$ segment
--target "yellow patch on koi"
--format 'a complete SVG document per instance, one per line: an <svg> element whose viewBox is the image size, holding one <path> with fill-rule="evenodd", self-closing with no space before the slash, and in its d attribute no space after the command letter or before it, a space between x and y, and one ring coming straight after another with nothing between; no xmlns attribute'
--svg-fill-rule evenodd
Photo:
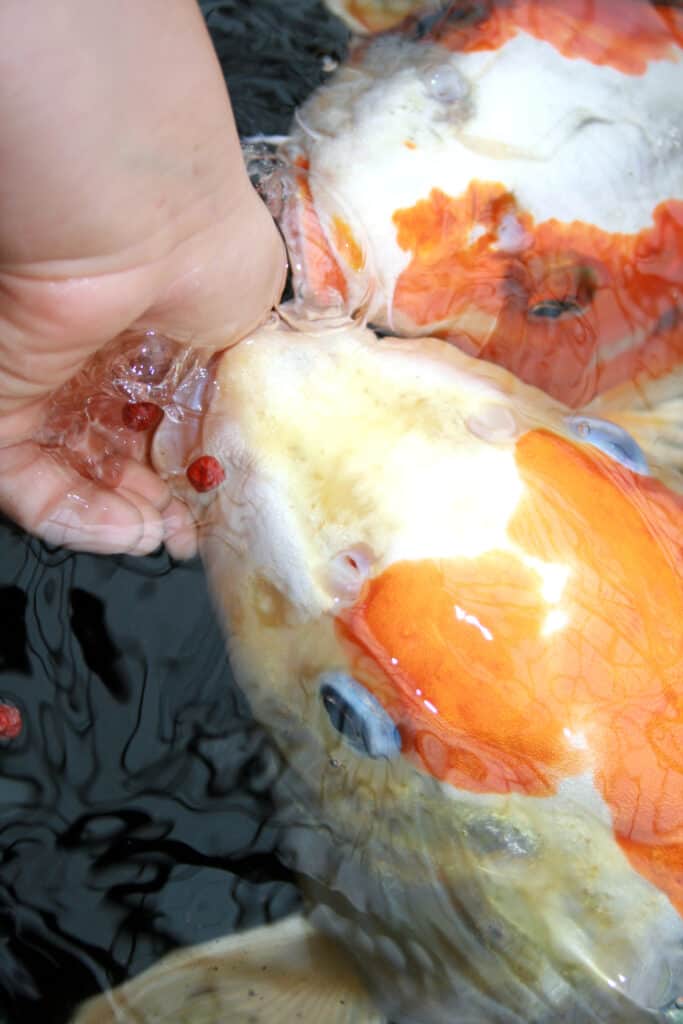
<svg viewBox="0 0 683 1024"><path fill-rule="evenodd" d="M349 225L341 216L335 215L332 219L332 229L335 248L343 257L350 268L355 272L362 270L365 263L363 252L361 247L355 238Z"/></svg>

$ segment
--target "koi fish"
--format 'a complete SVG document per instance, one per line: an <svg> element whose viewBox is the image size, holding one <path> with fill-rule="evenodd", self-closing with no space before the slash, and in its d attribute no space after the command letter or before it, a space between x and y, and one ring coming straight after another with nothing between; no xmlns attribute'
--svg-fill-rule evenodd
<svg viewBox="0 0 683 1024"><path fill-rule="evenodd" d="M226 632L234 674L283 758L276 786L279 822L287 832L281 855L300 874L307 915L182 952L80 1010L76 1024L136 1021L388 1022L398 1024L682 1021L683 1012L683 500L651 474L642 450L623 429L577 412L498 367L435 339L379 339L360 323L300 321L292 308L216 359L210 380L181 382L152 442L154 464L191 506L200 526L202 556Z"/></svg>
<svg viewBox="0 0 683 1024"><path fill-rule="evenodd" d="M296 291L307 305L366 311L370 323L385 332L446 338L467 352L503 366L576 409L624 382L648 384L681 367L683 336L683 11L679 5L632 0L494 0L420 5L403 0L337 0L328 4L358 30L394 29L353 45L347 62L301 108L283 152L292 180L281 222L292 253Z"/></svg>

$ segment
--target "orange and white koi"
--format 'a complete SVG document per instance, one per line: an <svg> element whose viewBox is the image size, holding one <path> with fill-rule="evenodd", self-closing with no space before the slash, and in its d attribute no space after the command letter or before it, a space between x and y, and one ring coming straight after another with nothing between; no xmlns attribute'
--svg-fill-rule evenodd
<svg viewBox="0 0 683 1024"><path fill-rule="evenodd" d="M124 1020L293 1021L514 1024L568 1020L614 1024L680 1021L683 980L683 500L650 474L642 453L622 429L579 414L497 367L434 339L379 339L359 324L285 323L276 319L218 359L211 400L204 392L201 415L164 417L154 440L154 463L193 507L202 532L202 555L227 633L234 673L283 757L276 786L286 859L300 873L309 916L185 952L84 1009L78 1024ZM193 391L180 385L173 407Z"/></svg>
<svg viewBox="0 0 683 1024"><path fill-rule="evenodd" d="M438 336L506 368L575 408L622 382L660 378L680 365L683 349L683 14L679 5L632 0L496 0L442 4L341 0L330 5L358 29L395 28L375 39L356 42L346 63L303 105L284 153L292 168L293 188L281 222L292 250L297 290L307 304L366 310L371 324L391 333ZM423 16L404 17L422 7Z"/></svg>

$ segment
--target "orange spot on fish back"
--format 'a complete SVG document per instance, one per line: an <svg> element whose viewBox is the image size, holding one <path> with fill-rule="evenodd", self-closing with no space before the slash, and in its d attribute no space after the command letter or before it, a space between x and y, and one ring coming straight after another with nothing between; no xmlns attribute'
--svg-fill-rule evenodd
<svg viewBox="0 0 683 1024"><path fill-rule="evenodd" d="M616 837L635 868L664 890L679 910L683 911L683 671L680 617L683 610L683 538L681 501L654 480L637 477L624 470L584 472L585 456L565 442L540 434L527 434L518 443L518 465L533 494L520 508L509 532L537 557L564 559L572 549L582 548L581 561L593 567L589 577L585 573L570 586L587 619L581 640L583 654L594 668L583 683L584 697L592 700L591 715L595 737L594 780L611 811ZM615 505L614 494L616 483L626 499Z"/></svg>
<svg viewBox="0 0 683 1024"><path fill-rule="evenodd" d="M610 233L580 221L565 223L553 219L536 224L502 183L473 181L463 195L453 198L435 189L428 198L394 214L398 245L413 255L410 263L397 279L393 304L394 312L402 314L416 327L430 326L438 336L452 340L467 351L498 364L576 408L600 392L643 371L655 376L667 372L683 358L683 320L680 309L683 280L683 201L670 199L653 210L653 224L635 234Z"/></svg>
<svg viewBox="0 0 683 1024"><path fill-rule="evenodd" d="M414 141L410 139L405 139L403 145L410 150L414 150L418 147Z"/></svg>
<svg viewBox="0 0 683 1024"><path fill-rule="evenodd" d="M586 60L595 65L611 67L625 74L638 75L645 73L649 61L681 59L675 48L683 45L683 12L675 7L633 0L617 3L612 0L596 0L590 3L580 0L490 0L478 6L477 12L467 19L459 5L455 7L455 17L451 18L446 14L425 37L455 51L468 52L497 50L521 31L551 45L566 58Z"/></svg>
<svg viewBox="0 0 683 1024"><path fill-rule="evenodd" d="M683 912L683 636L683 502L656 481L641 476L540 429L526 434L516 444L516 461L525 490L507 531L520 552L496 549L480 556L397 562L370 581L359 603L338 626L353 649L371 657L379 672L366 680L402 730L405 754L427 771L463 789L500 794L514 790L531 797L553 794L562 779L588 771L611 813L615 836L636 869L657 884ZM544 592L539 562L564 567L567 575L560 594Z"/></svg>
<svg viewBox="0 0 683 1024"><path fill-rule="evenodd" d="M356 272L360 271L364 265L364 258L362 250L355 238L348 223L340 215L335 215L332 219L332 229L335 248L343 257L351 269Z"/></svg>
<svg viewBox="0 0 683 1024"><path fill-rule="evenodd" d="M417 725L412 743L417 749L433 733L449 750L439 775L469 789L502 792L512 789L535 795L547 795L553 788L549 767L572 772L581 766L576 756L562 741L563 715L558 719L550 705L541 702L525 666L542 625L545 612L532 571L507 552L496 551L476 559L431 560L395 563L372 582L367 596L349 620L350 634L371 654L391 679L397 695L380 695L399 722L412 721Z"/></svg>

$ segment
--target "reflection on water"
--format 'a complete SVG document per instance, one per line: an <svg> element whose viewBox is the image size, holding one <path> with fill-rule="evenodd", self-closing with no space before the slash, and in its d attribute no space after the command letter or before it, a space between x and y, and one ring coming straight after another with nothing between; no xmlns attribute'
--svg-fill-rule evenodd
<svg viewBox="0 0 683 1024"><path fill-rule="evenodd" d="M280 917L298 904L297 891L273 853L278 838L269 823L272 756L232 681L198 562L173 566L163 551L146 559L100 558L48 549L4 521L0 525L0 701L16 705L24 721L20 736L0 747L0 1020L50 1023L65 1020L83 997L141 970L169 949ZM322 78L324 56L341 57L347 32L310 0L287 3L208 0L203 6L227 77L241 134L282 133L288 125L294 108Z"/></svg>
<svg viewBox="0 0 683 1024"><path fill-rule="evenodd" d="M3 633L0 696L22 710L23 732L2 750L2 796L0 909L3 940L0 974L3 1009L9 1020L60 1020L80 997L144 967L174 945L201 940L282 915L297 904L296 892L272 854L278 838L267 823L270 810L267 788L270 761L265 742L233 684L197 562L172 568L163 552L144 560L95 558L46 549L4 523L1 534Z"/></svg>

